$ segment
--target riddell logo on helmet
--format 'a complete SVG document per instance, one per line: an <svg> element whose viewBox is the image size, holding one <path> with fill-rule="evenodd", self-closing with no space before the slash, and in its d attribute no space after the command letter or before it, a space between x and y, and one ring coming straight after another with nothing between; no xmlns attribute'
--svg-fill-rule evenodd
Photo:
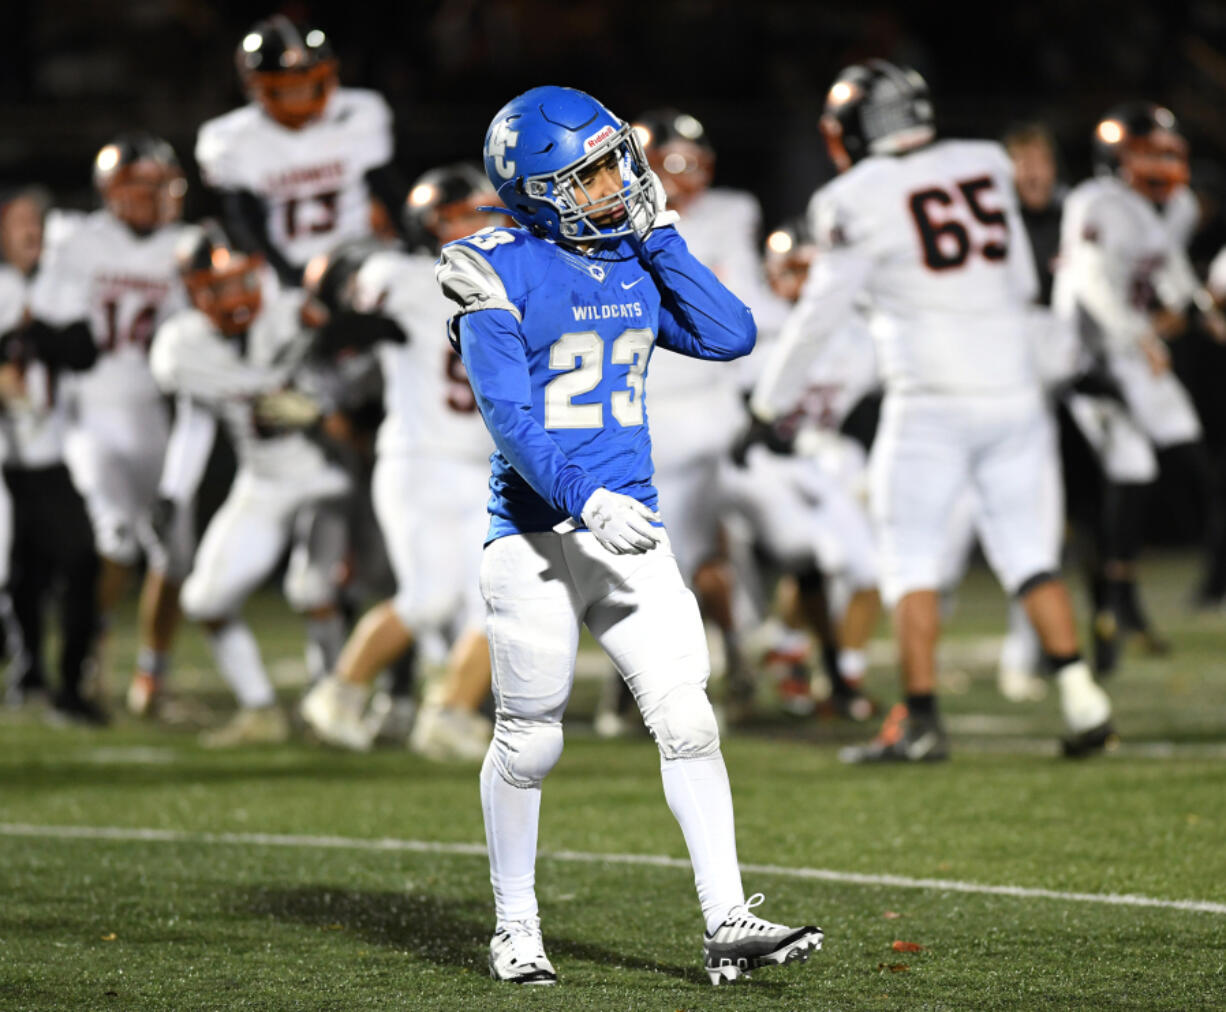
<svg viewBox="0 0 1226 1012"><path fill-rule="evenodd" d="M590 151L606 140L613 136L616 132L615 126L609 124L596 133L589 137L584 142L584 146L585 150Z"/></svg>

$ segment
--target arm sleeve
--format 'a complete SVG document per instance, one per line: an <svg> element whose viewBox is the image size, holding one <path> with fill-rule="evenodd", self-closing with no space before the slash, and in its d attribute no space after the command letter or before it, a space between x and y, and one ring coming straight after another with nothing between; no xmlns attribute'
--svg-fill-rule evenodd
<svg viewBox="0 0 1226 1012"><path fill-rule="evenodd" d="M32 316L53 326L58 327L89 319L89 282L88 275L79 255L74 255L73 244L68 236L51 246L44 255L38 273L30 290L29 307Z"/></svg>
<svg viewBox="0 0 1226 1012"><path fill-rule="evenodd" d="M92 368L98 357L98 349L87 323L83 320L58 328L37 320L30 323L24 333L30 347L32 356L52 369L60 370L83 371Z"/></svg>
<svg viewBox="0 0 1226 1012"><path fill-rule="evenodd" d="M221 201L227 231L235 245L246 252L262 254L283 283L291 287L299 287L301 283L301 271L289 263L270 241L267 230L267 210L264 201L256 194L248 190L222 190Z"/></svg>
<svg viewBox="0 0 1226 1012"><path fill-rule="evenodd" d="M150 366L156 383L166 392L182 394L208 406L218 406L226 401L250 398L262 393L280 389L287 380L289 370L255 366L241 358L227 342L210 339L195 341L184 339L184 335L164 335L160 331L150 351Z"/></svg>
<svg viewBox="0 0 1226 1012"><path fill-rule="evenodd" d="M500 453L543 499L578 519L587 500L601 483L567 458L532 413L532 391L525 346L517 317L503 309L467 313L460 318L462 357L478 406Z"/></svg>
<svg viewBox="0 0 1226 1012"><path fill-rule="evenodd" d="M866 284L875 262L866 249L856 245L835 244L827 239L821 247L795 308L788 317L751 396L750 409L757 418L769 421L790 410L801 395L812 367L831 337L853 312L855 299Z"/></svg>
<svg viewBox="0 0 1226 1012"><path fill-rule="evenodd" d="M174 423L167 445L158 492L159 496L180 504L190 501L194 496L202 478L215 439L216 421L212 414L186 396L180 396L176 398Z"/></svg>
<svg viewBox="0 0 1226 1012"><path fill-rule="evenodd" d="M1183 311L1196 300L1202 286L1184 249L1173 241L1167 258L1157 273L1154 280L1155 291L1163 305L1172 310Z"/></svg>
<svg viewBox="0 0 1226 1012"><path fill-rule="evenodd" d="M408 337L398 323L389 317L378 313L365 313L350 311L344 311L331 316L319 330L313 341L312 350L316 358L332 358L345 351L363 352L382 342L407 344Z"/></svg>
<svg viewBox="0 0 1226 1012"><path fill-rule="evenodd" d="M690 253L684 241L674 227L668 226L652 232L643 246L643 259L661 294L658 341L659 346L690 357L726 361L746 355L753 349L757 332L751 311L719 281L713 273Z"/></svg>

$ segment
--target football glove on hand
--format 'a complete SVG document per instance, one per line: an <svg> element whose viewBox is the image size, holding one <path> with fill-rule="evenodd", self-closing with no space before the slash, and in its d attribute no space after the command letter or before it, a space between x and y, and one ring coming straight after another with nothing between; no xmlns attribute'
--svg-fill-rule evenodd
<svg viewBox="0 0 1226 1012"><path fill-rule="evenodd" d="M321 418L321 408L311 397L292 389L284 389L259 395L253 404L254 418L257 431L266 436L310 428Z"/></svg>
<svg viewBox="0 0 1226 1012"><path fill-rule="evenodd" d="M659 532L652 526L652 522L659 522L659 515L632 497L614 492L602 487L593 492L581 511L581 520L605 549L614 554L641 554L655 547L661 541Z"/></svg>
<svg viewBox="0 0 1226 1012"><path fill-rule="evenodd" d="M667 210L667 196L662 183L656 173L649 168L643 178L644 188L650 200L635 207L632 213L632 226L644 242L652 230L679 223L680 217L676 211Z"/></svg>

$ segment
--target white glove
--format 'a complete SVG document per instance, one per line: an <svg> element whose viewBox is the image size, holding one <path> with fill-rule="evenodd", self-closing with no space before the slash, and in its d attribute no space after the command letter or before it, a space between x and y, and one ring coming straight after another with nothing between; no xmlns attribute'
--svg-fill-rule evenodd
<svg viewBox="0 0 1226 1012"><path fill-rule="evenodd" d="M642 177L644 190L648 198L645 206L635 207L632 224L641 239L645 239L652 230L669 225L675 225L680 219L678 212L667 210L667 195L659 176L652 170L648 169Z"/></svg>
<svg viewBox="0 0 1226 1012"><path fill-rule="evenodd" d="M614 554L641 554L656 546L661 538L651 522L659 522L660 516L632 497L614 492L602 487L593 492L582 509L581 518L585 526L593 533L604 548Z"/></svg>

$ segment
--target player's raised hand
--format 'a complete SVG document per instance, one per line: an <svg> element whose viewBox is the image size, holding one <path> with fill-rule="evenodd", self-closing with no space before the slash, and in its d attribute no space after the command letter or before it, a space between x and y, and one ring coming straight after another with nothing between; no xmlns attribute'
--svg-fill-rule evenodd
<svg viewBox="0 0 1226 1012"><path fill-rule="evenodd" d="M606 488L599 488L589 497L582 510L581 519L605 549L615 554L641 554L655 547L660 541L659 533L651 524L660 520L659 515L632 497L613 492Z"/></svg>
<svg viewBox="0 0 1226 1012"><path fill-rule="evenodd" d="M677 223L680 219L678 213L667 209L667 196L661 180L653 170L648 169L643 176L643 184L649 200L646 204L637 206L632 210L633 218L632 223L638 235L644 240L652 230Z"/></svg>

